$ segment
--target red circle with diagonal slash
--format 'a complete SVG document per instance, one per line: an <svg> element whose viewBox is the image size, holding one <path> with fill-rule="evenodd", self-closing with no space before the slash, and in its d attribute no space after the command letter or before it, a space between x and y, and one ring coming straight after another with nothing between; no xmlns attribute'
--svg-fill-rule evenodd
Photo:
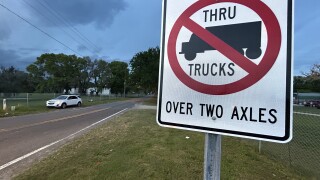
<svg viewBox="0 0 320 180"><path fill-rule="evenodd" d="M170 66L180 81L193 90L206 94L215 95L223 95L235 93L244 90L253 85L266 75L269 70L271 69L277 58L280 50L281 42L281 32L279 23L276 17L270 8L260 0L219 0L215 1L209 0L199 0L183 12L174 25L169 36L168 45L168 55ZM190 18L196 12L205 7L210 5L225 2L234 3L243 5L251 9L260 16L266 28L268 40L265 54L259 64L257 65L248 59L243 55L204 28L199 25ZM177 38L182 27L185 27L195 34L208 44L213 47L236 64L246 71L249 74L237 81L228 84L220 85L212 85L199 82L190 77L181 67L178 61L176 48Z"/></svg>

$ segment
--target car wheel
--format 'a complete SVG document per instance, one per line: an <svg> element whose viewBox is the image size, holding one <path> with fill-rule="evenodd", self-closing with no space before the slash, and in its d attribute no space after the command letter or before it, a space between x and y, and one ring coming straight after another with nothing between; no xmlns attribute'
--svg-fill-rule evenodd
<svg viewBox="0 0 320 180"><path fill-rule="evenodd" d="M62 109L65 109L67 106L64 102L61 106Z"/></svg>
<svg viewBox="0 0 320 180"><path fill-rule="evenodd" d="M79 107L81 107L81 102L78 102L77 105Z"/></svg>

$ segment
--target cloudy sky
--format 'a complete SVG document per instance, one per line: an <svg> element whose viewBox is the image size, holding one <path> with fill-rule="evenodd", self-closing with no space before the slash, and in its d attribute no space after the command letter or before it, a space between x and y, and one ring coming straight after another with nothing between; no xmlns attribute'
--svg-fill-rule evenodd
<svg viewBox="0 0 320 180"><path fill-rule="evenodd" d="M112 60L117 59L128 62L132 58L134 54L140 51L146 50L150 47L154 47L159 46L161 26L161 1L157 0L53 0L0 0L0 65L7 66L13 65L22 69L34 61L39 56L44 53L56 53L75 54L78 56L89 56L93 58L102 58L106 60Z"/></svg>
<svg viewBox="0 0 320 180"><path fill-rule="evenodd" d="M14 66L23 71L26 66L34 62L37 57L44 53L56 53L75 54L78 56L89 56L93 59L100 58L111 61L116 59L129 62L135 53L146 50L150 47L155 47L160 45L161 14L162 4L161 0L13 0L0 0L0 66ZM298 75L309 70L312 64L320 62L320 41L318 30L320 26L320 1L316 0L296 0L295 15L295 51L294 55L295 61L295 74Z"/></svg>

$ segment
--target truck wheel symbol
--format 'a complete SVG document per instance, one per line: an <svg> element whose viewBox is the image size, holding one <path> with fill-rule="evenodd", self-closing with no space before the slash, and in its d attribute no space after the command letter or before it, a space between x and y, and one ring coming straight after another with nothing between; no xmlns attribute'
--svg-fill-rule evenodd
<svg viewBox="0 0 320 180"><path fill-rule="evenodd" d="M186 60L191 61L195 59L197 55L197 53L191 52L186 52L188 53L184 53L186 54L184 55Z"/></svg>
<svg viewBox="0 0 320 180"><path fill-rule="evenodd" d="M259 58L262 53L262 52L260 48L248 48L246 51L246 56L251 59L255 59Z"/></svg>
<svg viewBox="0 0 320 180"><path fill-rule="evenodd" d="M255 22L243 23L239 24L227 25L222 26L206 27L206 30L213 34L235 49L242 54L246 56L251 59L256 59L260 57L262 53L261 46L261 21L257 21ZM193 61L196 57L197 53L203 53L207 50L216 50L201 39L196 35L192 34L189 42L183 42L180 54L184 54L186 60ZM243 48L247 48L246 52Z"/></svg>

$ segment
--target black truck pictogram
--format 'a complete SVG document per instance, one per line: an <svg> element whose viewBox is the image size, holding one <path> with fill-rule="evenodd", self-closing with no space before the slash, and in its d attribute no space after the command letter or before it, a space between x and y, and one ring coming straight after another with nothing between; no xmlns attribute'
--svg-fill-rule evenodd
<svg viewBox="0 0 320 180"><path fill-rule="evenodd" d="M255 59L259 57L262 53L261 48L261 21L254 22L244 23L238 24L208 27L205 29L216 36L235 49L242 54L246 56L251 59ZM198 53L202 53L207 50L217 50L209 45L196 35L192 34L189 42L182 42L182 51L178 54L184 54L185 58L190 61L195 59ZM246 48L246 51L243 49Z"/></svg>

